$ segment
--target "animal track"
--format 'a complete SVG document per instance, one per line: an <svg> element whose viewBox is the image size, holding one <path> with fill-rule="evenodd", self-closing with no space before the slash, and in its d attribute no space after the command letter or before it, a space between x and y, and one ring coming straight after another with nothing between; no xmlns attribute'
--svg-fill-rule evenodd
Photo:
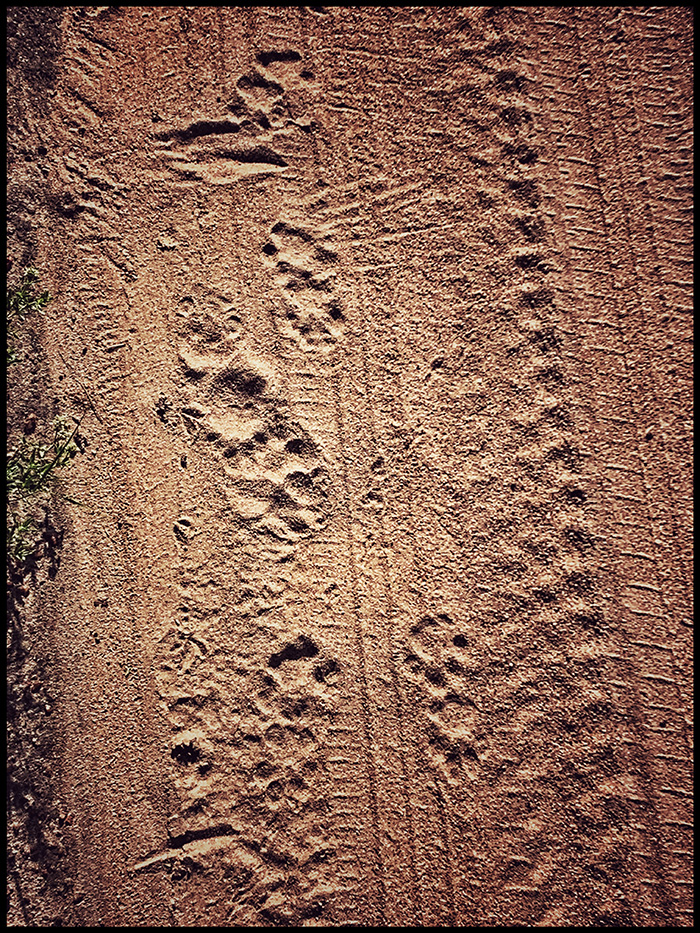
<svg viewBox="0 0 700 933"><path fill-rule="evenodd" d="M178 615L166 634L159 677L172 728L170 753L182 801L168 828L170 850L143 863L169 864L175 885L195 874L222 872L228 899L227 925L293 924L322 916L325 867L335 854L325 841L329 800L325 760L342 666L313 635L285 633L284 592L290 570L286 564L299 542L322 531L331 512L331 478L321 449L284 400L281 380L265 354L255 355L243 312L228 295L197 284L181 297L173 316L180 392L167 423L173 429L176 412L192 441L191 470L199 452L211 467L228 512L226 523L241 546L234 572L210 553L199 512L172 517L182 567ZM220 184L253 172L283 170L287 160L278 139L309 129L291 118L298 104L284 88L302 88L312 78L295 50L264 50L257 55L257 64L238 79L226 112L159 133L163 157L180 175ZM336 283L338 259L332 244L301 226L281 222L274 224L261 254L284 298L281 311L274 312L279 333L307 351L330 348L341 337L344 314ZM163 231L161 250L175 251L183 236L176 230ZM239 629L256 639L240 639Z"/></svg>
<svg viewBox="0 0 700 933"><path fill-rule="evenodd" d="M326 796L324 760L328 726L334 722L335 689L328 679L341 673L337 659L303 633L293 640L280 642L263 667L241 667L235 672L242 689L230 692L231 669L212 654L200 665L197 682L206 689L192 697L190 678L164 685L174 731L171 753L182 793L181 809L169 822L169 851L142 863L143 870L171 859L175 882L194 872L216 872L222 864L226 877L245 863L254 869L242 879L245 883L231 895L231 917L249 921L303 918L318 906L323 877L319 867L333 858L334 852L324 841L324 821L330 806ZM293 872L296 882L281 904L270 896ZM190 841L216 839L212 846L187 847Z"/></svg>
<svg viewBox="0 0 700 933"><path fill-rule="evenodd" d="M219 373L208 383L221 392L226 386L225 400L258 398L263 409L258 417L237 414L221 405L212 405L208 412L190 407L183 409L183 416L196 425L198 435L219 453L227 499L239 523L259 533L292 545L322 529L329 513L328 495L330 478L316 445L301 425L278 412L265 394L265 378L253 370L236 367Z"/></svg>
<svg viewBox="0 0 700 933"><path fill-rule="evenodd" d="M306 430L288 414L279 394L278 380L270 368L241 349L241 319L225 298L201 287L182 299L177 312L179 360L186 386L180 410L186 429L199 443L206 443L219 459L225 494L239 524L288 544L292 544L317 532L324 526L329 512L330 477L318 447Z"/></svg>
<svg viewBox="0 0 700 933"><path fill-rule="evenodd" d="M228 498L240 521L281 541L293 543L318 531L324 526L329 510L328 502L329 476L308 433L299 425L279 415L251 424L247 432L222 436L225 473L233 482Z"/></svg>
<svg viewBox="0 0 700 933"><path fill-rule="evenodd" d="M305 229L280 221L273 226L268 240L262 248L264 260L272 270L275 281L284 298L284 309L276 315L281 334L296 340L303 350L330 350L343 334L344 313L341 300L337 294L337 270L338 256L328 241L316 238Z"/></svg>
<svg viewBox="0 0 700 933"><path fill-rule="evenodd" d="M307 121L293 119L288 97L282 84L265 73L270 66L292 86L307 79L308 72L302 69L299 74L301 55L293 50L260 52L257 57L262 68L256 67L239 78L226 106L228 111L235 119L219 114L209 118L196 120L184 126L168 128L155 133L155 138L160 145L159 154L171 169L185 179L197 179L213 184L225 184L234 182L246 175L278 171L287 167L288 161L274 146L276 136L297 132L310 132L311 126Z"/></svg>
<svg viewBox="0 0 700 933"><path fill-rule="evenodd" d="M270 145L245 138L246 133L239 139L230 138L244 130L244 125L225 121L199 121L179 130L173 130L159 137L168 145L160 151L171 169L185 178L202 180L214 184L224 184L233 182L245 175L284 169L288 164L284 157ZM269 128L269 124L263 117L248 125L247 136L254 136L262 130Z"/></svg>
<svg viewBox="0 0 700 933"><path fill-rule="evenodd" d="M273 654L270 658L269 665L273 668L279 668L281 664L285 661L314 657L319 654L319 649L312 640L302 634L296 641L287 645L280 651Z"/></svg>
<svg viewBox="0 0 700 933"><path fill-rule="evenodd" d="M455 624L449 615L442 613L435 616L425 615L412 627L405 662L409 676L420 692L426 713L425 728L432 762L451 783L458 783L464 780L464 776L473 777L479 761L477 724L478 712L475 701L470 697L467 682L468 676L460 660L460 650L468 644L466 636L455 630Z"/></svg>

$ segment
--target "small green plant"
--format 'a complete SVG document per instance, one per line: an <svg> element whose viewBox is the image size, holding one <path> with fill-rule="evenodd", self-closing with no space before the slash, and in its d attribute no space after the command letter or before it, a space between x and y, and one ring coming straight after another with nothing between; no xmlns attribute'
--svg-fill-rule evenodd
<svg viewBox="0 0 700 933"><path fill-rule="evenodd" d="M35 288L40 274L34 267L28 267L23 274L19 287L14 289L8 287L7 292L6 312L7 318L7 362L8 366L19 359L13 344L19 337L18 326L32 313L43 313L44 309L51 299L49 292L45 290L39 294Z"/></svg>
<svg viewBox="0 0 700 933"><path fill-rule="evenodd" d="M66 418L58 417L48 430L38 430L36 437L30 438L24 433L6 455L7 554L9 564L15 568L21 567L31 555L36 553L40 544L40 511L46 504L58 471L67 466L79 450L79 421L72 425ZM19 336L18 327L30 314L41 313L52 298L47 291L40 292L35 288L39 275L36 269L28 268L24 273L18 288L7 290L7 365L19 361L13 345ZM69 497L62 495L64 501L76 502ZM48 434L48 442L40 439Z"/></svg>
<svg viewBox="0 0 700 933"><path fill-rule="evenodd" d="M10 450L7 457L6 486L7 514L7 543L8 555L17 563L23 563L36 548L36 540L39 524L37 513L41 498L50 490L51 482L58 471L70 463L79 450L76 440L79 423L72 428L65 418L57 418L53 425L53 436L50 442L46 443L23 436L17 445ZM64 501L76 502L72 498L64 495Z"/></svg>

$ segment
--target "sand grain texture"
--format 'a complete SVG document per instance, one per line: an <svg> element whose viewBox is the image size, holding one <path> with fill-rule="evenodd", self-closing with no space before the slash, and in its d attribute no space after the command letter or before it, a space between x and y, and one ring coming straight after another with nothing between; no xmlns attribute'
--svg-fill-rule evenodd
<svg viewBox="0 0 700 933"><path fill-rule="evenodd" d="M55 299L37 333L46 372L43 402L81 418L88 445L64 479L66 490L85 504L58 509L64 535L57 572L41 572L20 609L28 657L10 662L11 760L19 763L11 805L10 922L19 925L415 925L692 926L692 540L692 14L687 8L70 8L9 11L9 250L18 267L34 259ZM29 710L22 680L39 660L50 713Z"/></svg>

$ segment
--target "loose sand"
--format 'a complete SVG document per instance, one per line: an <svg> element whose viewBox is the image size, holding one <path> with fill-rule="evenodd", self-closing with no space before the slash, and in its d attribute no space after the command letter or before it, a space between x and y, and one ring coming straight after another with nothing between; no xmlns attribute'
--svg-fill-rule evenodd
<svg viewBox="0 0 700 933"><path fill-rule="evenodd" d="M79 417L87 446L64 475L63 489L83 505L54 504L51 552L9 602L10 923L33 926L420 925L691 926L691 822L692 12L683 8L70 8L9 9L9 252L15 273L32 261L55 297L10 385L10 437L30 415Z"/></svg>

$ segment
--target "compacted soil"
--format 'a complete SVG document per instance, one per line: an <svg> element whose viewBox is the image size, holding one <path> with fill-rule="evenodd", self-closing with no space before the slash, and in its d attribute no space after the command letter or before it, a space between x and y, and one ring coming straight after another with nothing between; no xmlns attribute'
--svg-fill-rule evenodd
<svg viewBox="0 0 700 933"><path fill-rule="evenodd" d="M382 8L14 7L8 13L10 277L35 264L54 299L43 318L27 322L27 351L10 384L10 434L60 413L81 420L81 452L65 472L51 508L44 556L9 599L9 921L19 926L416 925L691 926L691 816L692 14L688 8Z"/></svg>

